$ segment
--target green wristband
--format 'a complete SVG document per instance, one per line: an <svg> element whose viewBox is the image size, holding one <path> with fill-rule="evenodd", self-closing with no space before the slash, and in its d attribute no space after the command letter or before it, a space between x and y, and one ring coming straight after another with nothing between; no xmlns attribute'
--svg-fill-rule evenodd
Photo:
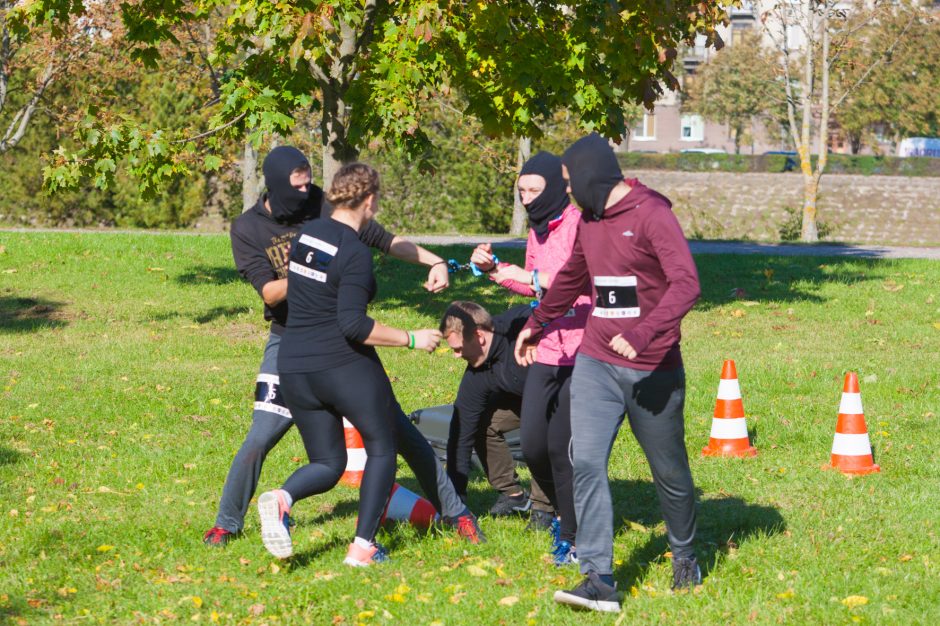
<svg viewBox="0 0 940 626"><path fill-rule="evenodd" d="M415 337L413 333L409 331L406 331L408 335L409 339L408 349L414 349L415 345Z"/></svg>

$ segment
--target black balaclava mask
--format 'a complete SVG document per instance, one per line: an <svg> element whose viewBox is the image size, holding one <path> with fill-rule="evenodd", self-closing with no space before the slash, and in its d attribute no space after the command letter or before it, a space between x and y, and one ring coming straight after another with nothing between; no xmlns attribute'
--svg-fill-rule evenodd
<svg viewBox="0 0 940 626"><path fill-rule="evenodd" d="M267 198L272 217L279 223L294 223L304 220L313 210L318 211L322 192L310 182L307 191L300 191L290 184L291 173L296 169L305 166L309 168L309 162L302 152L292 146L278 146L269 153L263 163L263 172L267 189Z"/></svg>
<svg viewBox="0 0 940 626"><path fill-rule="evenodd" d="M538 236L544 236L548 231L550 221L558 217L570 203L566 190L567 186L562 176L560 158L548 152L540 151L526 162L521 169L520 176L527 175L538 175L545 179L545 189L525 207L530 225Z"/></svg>
<svg viewBox="0 0 940 626"><path fill-rule="evenodd" d="M578 140L565 151L560 159L567 169L573 197L581 208L598 220L602 218L606 203L612 189L624 179L617 159L607 140L595 133L593 133Z"/></svg>

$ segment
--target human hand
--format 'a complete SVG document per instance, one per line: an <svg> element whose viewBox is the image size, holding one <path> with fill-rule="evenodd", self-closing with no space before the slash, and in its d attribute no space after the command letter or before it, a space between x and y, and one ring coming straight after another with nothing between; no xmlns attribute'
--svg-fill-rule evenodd
<svg viewBox="0 0 940 626"><path fill-rule="evenodd" d="M495 261L492 252L492 245L489 243L481 243L472 252L470 260L480 271L489 272L495 268Z"/></svg>
<svg viewBox="0 0 940 626"><path fill-rule="evenodd" d="M427 291L434 293L438 293L449 287L449 272L446 262L435 263L429 270L428 279L424 286Z"/></svg>
<svg viewBox="0 0 940 626"><path fill-rule="evenodd" d="M628 359L632 360L637 356L637 352L628 341L623 338L621 334L618 334L610 340L609 345L615 352Z"/></svg>
<svg viewBox="0 0 940 626"><path fill-rule="evenodd" d="M533 331L529 328L525 328L519 334L516 341L514 354L517 362L520 366L525 367L535 363L537 354L537 342L529 342Z"/></svg>
<svg viewBox="0 0 940 626"><path fill-rule="evenodd" d="M424 350L429 353L433 352L437 347L441 341L442 335L438 329L421 329L410 332L414 338L414 349Z"/></svg>

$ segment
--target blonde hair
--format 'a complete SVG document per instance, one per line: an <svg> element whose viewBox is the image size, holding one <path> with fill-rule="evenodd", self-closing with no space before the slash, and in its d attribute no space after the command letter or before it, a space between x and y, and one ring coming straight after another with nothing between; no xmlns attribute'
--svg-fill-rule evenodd
<svg viewBox="0 0 940 626"><path fill-rule="evenodd" d="M374 168L363 163L357 162L342 166L335 175L326 196L327 200L335 207L343 207L350 208L358 206L370 195L376 194L379 190L379 174Z"/></svg>
<svg viewBox="0 0 940 626"><path fill-rule="evenodd" d="M464 339L469 338L478 328L492 332L494 328L492 316L485 308L478 304L470 301L454 301L449 305L442 318L439 329L444 338L453 333L460 333Z"/></svg>

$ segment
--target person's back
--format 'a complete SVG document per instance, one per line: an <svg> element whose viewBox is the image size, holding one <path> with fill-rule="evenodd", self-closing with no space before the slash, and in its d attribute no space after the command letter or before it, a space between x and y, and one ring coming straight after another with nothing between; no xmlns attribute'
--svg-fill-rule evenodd
<svg viewBox="0 0 940 626"><path fill-rule="evenodd" d="M356 231L346 225L331 219L318 219L307 224L293 245L289 261L288 296L289 318L280 355L279 367L282 372L313 372L347 364L361 357L376 358L374 348L362 344L375 323L363 313L364 305L376 295L376 285L372 271L372 261L370 249L361 242Z"/></svg>

